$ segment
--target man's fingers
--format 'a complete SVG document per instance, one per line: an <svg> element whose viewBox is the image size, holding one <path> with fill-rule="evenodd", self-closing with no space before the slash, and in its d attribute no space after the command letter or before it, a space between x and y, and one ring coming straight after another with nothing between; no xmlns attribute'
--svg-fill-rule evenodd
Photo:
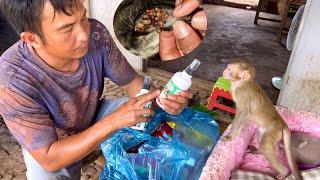
<svg viewBox="0 0 320 180"><path fill-rule="evenodd" d="M206 16L205 11L202 10L202 11L197 12L192 18L191 23L192 27L198 30L205 31L207 30L207 20Z"/></svg>
<svg viewBox="0 0 320 180"><path fill-rule="evenodd" d="M176 38L179 49L184 53L182 54L187 54L191 52L199 46L201 42L201 40L199 36L193 29L193 28L183 21L179 20L175 22L173 26L173 31Z"/></svg>
<svg viewBox="0 0 320 180"><path fill-rule="evenodd" d="M178 49L177 48L176 39L173 32L171 31L161 31L159 35L160 40L159 47L159 51L160 57L162 61L171 60L177 59L177 58L181 57L181 56Z"/></svg>
<svg viewBox="0 0 320 180"><path fill-rule="evenodd" d="M180 91L179 94L180 96L190 99L193 97L193 93L190 91Z"/></svg>
<svg viewBox="0 0 320 180"><path fill-rule="evenodd" d="M138 101L137 100L136 105L141 106L141 107L145 105L144 104L151 100L155 98L160 94L160 90L157 90L152 92L148 94L147 94L137 97Z"/></svg>
<svg viewBox="0 0 320 180"><path fill-rule="evenodd" d="M137 123L144 122L149 122L150 120L150 118L148 117L141 116L137 118Z"/></svg>
<svg viewBox="0 0 320 180"><path fill-rule="evenodd" d="M198 7L200 6L200 1L198 0L184 0L182 1L176 1L176 6L172 13L174 17L175 16L178 17L182 17L188 15Z"/></svg>
<svg viewBox="0 0 320 180"><path fill-rule="evenodd" d="M177 6L184 1L182 0L176 0L175 2L175 6Z"/></svg>
<svg viewBox="0 0 320 180"><path fill-rule="evenodd" d="M137 119L140 119L141 116L146 117L150 117L154 115L154 111L152 109L144 108L140 110L138 110L136 111L136 115Z"/></svg>
<svg viewBox="0 0 320 180"><path fill-rule="evenodd" d="M183 104L178 103L174 101L172 101L166 98L163 98L162 101L163 104L168 107L172 109L178 110L182 109L183 105Z"/></svg>
<svg viewBox="0 0 320 180"><path fill-rule="evenodd" d="M166 112L171 114L176 115L180 113L181 111L182 110L178 110L166 105L167 104L162 104L163 107Z"/></svg>
<svg viewBox="0 0 320 180"><path fill-rule="evenodd" d="M167 98L172 101L175 102L182 104L187 104L188 101L187 98L179 95L168 95Z"/></svg>
<svg viewBox="0 0 320 180"><path fill-rule="evenodd" d="M206 31L202 30L199 30L199 31L203 38L204 36L205 38Z"/></svg>

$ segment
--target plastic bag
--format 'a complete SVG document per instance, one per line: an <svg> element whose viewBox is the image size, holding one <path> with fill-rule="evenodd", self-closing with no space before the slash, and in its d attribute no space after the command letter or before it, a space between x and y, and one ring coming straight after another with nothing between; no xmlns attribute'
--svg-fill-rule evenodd
<svg viewBox="0 0 320 180"><path fill-rule="evenodd" d="M219 137L219 128L217 123L207 114L187 108L178 116L169 115L162 110L158 109L144 132L128 128L123 129L117 132L104 142L102 143L101 148L106 159L106 164L100 175L100 179L134 179L132 180L149 179L173 180L180 179L198 179L205 164L207 159L216 143ZM173 128L172 136L155 137L150 135L155 132L164 121L169 123Z"/></svg>

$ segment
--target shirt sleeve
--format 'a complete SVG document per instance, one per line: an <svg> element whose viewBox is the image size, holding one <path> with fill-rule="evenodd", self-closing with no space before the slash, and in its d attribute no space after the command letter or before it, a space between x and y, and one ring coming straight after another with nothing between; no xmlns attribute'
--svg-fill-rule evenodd
<svg viewBox="0 0 320 180"><path fill-rule="evenodd" d="M8 88L0 88L0 113L4 120L7 127L23 148L29 150L33 150L48 146L58 139L55 128L54 123L50 118L50 115L43 110L36 102L13 91Z"/></svg>
<svg viewBox="0 0 320 180"><path fill-rule="evenodd" d="M123 86L129 84L135 77L137 73L134 70L128 62L125 57L118 48L115 43L112 37L106 27L101 23L95 20L91 23L95 23L94 28L95 28L93 32L94 37L92 38L97 39L98 39L99 43L102 47L103 53L105 57L104 58L104 63L103 61L104 67L105 77L107 77L112 81L121 86Z"/></svg>

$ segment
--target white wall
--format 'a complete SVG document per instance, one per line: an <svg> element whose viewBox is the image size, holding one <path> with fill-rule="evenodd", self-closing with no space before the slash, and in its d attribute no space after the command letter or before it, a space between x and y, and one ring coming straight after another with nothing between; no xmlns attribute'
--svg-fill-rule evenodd
<svg viewBox="0 0 320 180"><path fill-rule="evenodd" d="M283 86L278 101L278 105L279 105L296 109L308 111L320 114L320 0L307 0L307 2L300 26L298 32L297 37L284 78Z"/></svg>
<svg viewBox="0 0 320 180"><path fill-rule="evenodd" d="M113 27L113 18L117 8L122 1L123 0L91 0L89 1L90 11L90 17L98 20L104 24L110 32L112 36L118 47L125 56L133 68L137 71L142 71L142 59L134 55L128 51L124 48L123 47L117 39L114 32Z"/></svg>

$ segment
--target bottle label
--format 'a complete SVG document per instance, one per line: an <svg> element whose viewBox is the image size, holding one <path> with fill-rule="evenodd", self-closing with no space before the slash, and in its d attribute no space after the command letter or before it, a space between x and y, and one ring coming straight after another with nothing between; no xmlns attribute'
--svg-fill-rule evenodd
<svg viewBox="0 0 320 180"><path fill-rule="evenodd" d="M167 94L177 94L182 90L176 86L172 81L171 79L167 84L165 88L165 91L167 91Z"/></svg>
<svg viewBox="0 0 320 180"><path fill-rule="evenodd" d="M169 81L164 88L161 93L156 99L157 104L163 109L163 108L162 104L161 99L166 97L167 94L178 94L181 90L180 88L175 85L171 79Z"/></svg>

